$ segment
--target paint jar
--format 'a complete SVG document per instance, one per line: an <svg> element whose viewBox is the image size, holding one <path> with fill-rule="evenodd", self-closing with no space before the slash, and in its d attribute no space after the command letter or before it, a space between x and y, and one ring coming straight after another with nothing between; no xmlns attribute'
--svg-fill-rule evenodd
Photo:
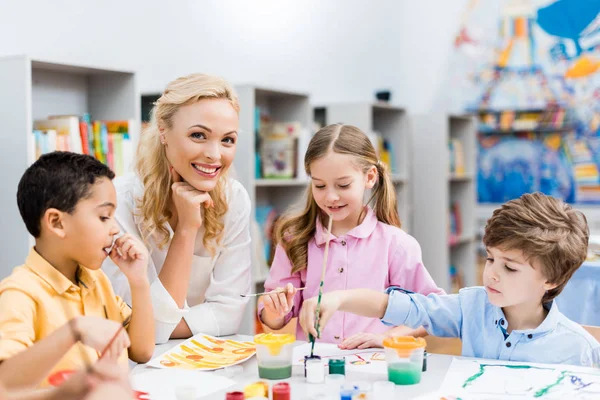
<svg viewBox="0 0 600 400"><path fill-rule="evenodd" d="M244 400L244 393L239 391L234 391L236 392L230 392L226 394L225 400Z"/></svg>
<svg viewBox="0 0 600 400"><path fill-rule="evenodd" d="M290 334L281 334L268 333L255 336L254 341L256 345L256 351L259 374L259 378L273 380L290 378L292 374L293 345L296 339L294 335Z"/></svg>
<svg viewBox="0 0 600 400"><path fill-rule="evenodd" d="M373 399L391 399L395 398L395 383L388 381L377 381L373 383Z"/></svg>
<svg viewBox="0 0 600 400"><path fill-rule="evenodd" d="M323 360L315 358L310 358L305 360L305 365L306 381L309 383L323 383L325 378L325 366Z"/></svg>
<svg viewBox="0 0 600 400"><path fill-rule="evenodd" d="M358 394L358 388L353 385L346 384L341 388L340 393L340 400L353 400L353 397Z"/></svg>
<svg viewBox="0 0 600 400"><path fill-rule="evenodd" d="M345 375L345 358L333 358L328 361L329 370L329 374L336 374Z"/></svg>
<svg viewBox="0 0 600 400"><path fill-rule="evenodd" d="M288 382L282 382L274 385L272 389L272 399L275 400L290 400L291 396L291 388Z"/></svg>
<svg viewBox="0 0 600 400"><path fill-rule="evenodd" d="M339 398L341 389L343 387L345 380L345 375L337 374L330 374L325 377L325 383L327 395L331 398Z"/></svg>
<svg viewBox="0 0 600 400"><path fill-rule="evenodd" d="M269 392L269 385L265 382L258 382L248 385L244 389L244 398L264 397L268 398Z"/></svg>
<svg viewBox="0 0 600 400"><path fill-rule="evenodd" d="M423 338L405 337L392 337L384 340L383 345L385 349L386 359L388 370L388 380L398 385L408 385L420 383L422 373L424 350L426 342Z"/></svg>
<svg viewBox="0 0 600 400"><path fill-rule="evenodd" d="M306 356L304 356L304 377L306 378L307 375L306 370L306 365L308 360L321 360L321 357L317 355L311 355L313 356L308 355Z"/></svg>

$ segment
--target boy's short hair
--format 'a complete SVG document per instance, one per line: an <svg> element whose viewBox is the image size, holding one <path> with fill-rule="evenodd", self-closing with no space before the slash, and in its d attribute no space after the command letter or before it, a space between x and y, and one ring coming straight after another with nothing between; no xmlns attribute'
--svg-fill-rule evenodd
<svg viewBox="0 0 600 400"><path fill-rule="evenodd" d="M57 151L43 155L27 169L21 178L18 186L17 197L18 208L29 233L38 239L41 233L41 219L48 208L55 208L63 212L72 213L79 201L90 195L90 187L100 178L114 179L115 173L107 166L93 157L77 153Z"/></svg>
<svg viewBox="0 0 600 400"><path fill-rule="evenodd" d="M486 247L493 247L501 249L520 249L528 259L537 260L542 266L542 273L550 283L558 285L553 289L548 291L542 299L543 303L549 302L559 295L573 274L586 259L589 236L589 230L586 218L582 213L560 200L538 192L531 194L524 194L518 199L507 202L494 212L492 217L487 221L483 242Z"/></svg>

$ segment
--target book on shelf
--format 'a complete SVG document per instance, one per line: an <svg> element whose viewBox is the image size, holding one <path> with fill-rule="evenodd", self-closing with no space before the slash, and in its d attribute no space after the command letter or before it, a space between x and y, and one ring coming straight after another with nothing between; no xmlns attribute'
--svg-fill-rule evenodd
<svg viewBox="0 0 600 400"><path fill-rule="evenodd" d="M464 149L461 141L457 139L452 139L448 141L449 155L449 173L454 176L465 176L465 160Z"/></svg>
<svg viewBox="0 0 600 400"><path fill-rule="evenodd" d="M133 121L92 121L88 113L80 118L76 116L50 116L46 119L34 121L31 155L35 161L43 154L55 151L68 151L91 155L109 166L117 176L124 174L128 169L133 157L133 146L130 134L133 126Z"/></svg>
<svg viewBox="0 0 600 400"><path fill-rule="evenodd" d="M451 293L458 293L460 289L464 287L463 279L461 271L457 269L455 265L450 265L449 270L450 274L451 288Z"/></svg>
<svg viewBox="0 0 600 400"><path fill-rule="evenodd" d="M264 257L269 267L273 259L275 250L274 241L274 228L279 218L279 215L273 206L267 206L257 206L255 213L256 217L255 217L260 229L261 238L264 245Z"/></svg>
<svg viewBox="0 0 600 400"><path fill-rule="evenodd" d="M302 127L301 123L295 121L285 122L279 122L271 121L267 114L263 114L258 109L255 115L257 129L257 136L256 136L258 148L257 171L260 171L259 178L274 179L291 179L299 176L298 163L299 156L299 142L301 137L306 134Z"/></svg>
<svg viewBox="0 0 600 400"><path fill-rule="evenodd" d="M459 202L453 202L450 207L449 214L449 224L448 222L449 230L449 245L452 246L457 244L462 234L463 230L462 224L461 207Z"/></svg>
<svg viewBox="0 0 600 400"><path fill-rule="evenodd" d="M365 133L371 142L376 152L378 159L386 165L390 173L397 173L396 163L395 161L393 144L388 140L384 138L382 134L374 131Z"/></svg>
<svg viewBox="0 0 600 400"><path fill-rule="evenodd" d="M555 104L553 104L544 109L534 110L512 110L484 111L480 112L480 132L486 133L521 131L545 131L570 130L574 129L574 118L568 110Z"/></svg>
<svg viewBox="0 0 600 400"><path fill-rule="evenodd" d="M34 130L44 131L49 130L55 130L57 137L61 143L63 138L68 142L67 145L69 151L82 153L82 144L79 126L79 118L76 116L51 116L47 119L43 120L38 120L34 122Z"/></svg>

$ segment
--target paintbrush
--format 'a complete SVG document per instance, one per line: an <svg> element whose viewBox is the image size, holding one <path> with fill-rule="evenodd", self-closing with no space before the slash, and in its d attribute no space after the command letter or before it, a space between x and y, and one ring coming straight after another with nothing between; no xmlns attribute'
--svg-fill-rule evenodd
<svg viewBox="0 0 600 400"><path fill-rule="evenodd" d="M102 359L112 345L116 339L121 333L129 323L131 319L131 315L130 314L122 323L122 325L117 331L101 353L99 353L99 359ZM106 312L106 306L105 308L105 314Z"/></svg>
<svg viewBox="0 0 600 400"><path fill-rule="evenodd" d="M287 293L287 289L283 289L278 291L260 292L262 293L249 294L243 295L245 294L240 294L241 297L255 297L264 295L268 294L272 294ZM301 288L296 289L296 291L301 291L305 289L305 287Z"/></svg>
<svg viewBox="0 0 600 400"><path fill-rule="evenodd" d="M320 316L320 307L323 289L327 263L329 246L330 241L331 237L332 221L332 214L328 214L329 219L327 232L327 236L324 254L323 262L321 279L319 289L316 311L315 312L315 329L317 333L317 336L320 336L320 326L319 322ZM311 343L311 350L310 357L313 358L314 349L316 338L311 334L309 334L309 339Z"/></svg>

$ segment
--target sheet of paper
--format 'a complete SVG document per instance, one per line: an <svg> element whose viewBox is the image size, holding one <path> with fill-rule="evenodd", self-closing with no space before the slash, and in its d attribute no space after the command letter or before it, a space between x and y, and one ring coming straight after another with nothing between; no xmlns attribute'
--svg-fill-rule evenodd
<svg viewBox="0 0 600 400"><path fill-rule="evenodd" d="M192 388L195 393L194 398L202 398L216 392L224 390L234 385L234 381L226 377L217 375L213 373L172 369L146 370L131 376L132 385L132 389L149 393L149 398L153 399L176 400L176 392L178 388Z"/></svg>
<svg viewBox="0 0 600 400"><path fill-rule="evenodd" d="M588 400L600 398L600 370L575 366L540 364L516 363L501 361L495 361L464 359L455 358L450 366L440 390L441 394L445 396L457 396L464 400L473 399L526 399L537 398L543 400L565 399Z"/></svg>
<svg viewBox="0 0 600 400"><path fill-rule="evenodd" d="M340 350L335 344L319 343L315 344L314 354L319 356L324 360L331 358L337 358L344 357L346 361L346 371L358 371L366 373L370 373L387 374L387 366L383 349L368 349ZM310 354L311 343L309 343L294 347L293 360L293 365L303 365L304 357Z"/></svg>
<svg viewBox="0 0 600 400"><path fill-rule="evenodd" d="M256 351L254 342L242 342L231 340L224 340L208 335L198 334L152 360L147 365L158 368L166 369L184 369L206 371L210 371L242 363L252 357Z"/></svg>

